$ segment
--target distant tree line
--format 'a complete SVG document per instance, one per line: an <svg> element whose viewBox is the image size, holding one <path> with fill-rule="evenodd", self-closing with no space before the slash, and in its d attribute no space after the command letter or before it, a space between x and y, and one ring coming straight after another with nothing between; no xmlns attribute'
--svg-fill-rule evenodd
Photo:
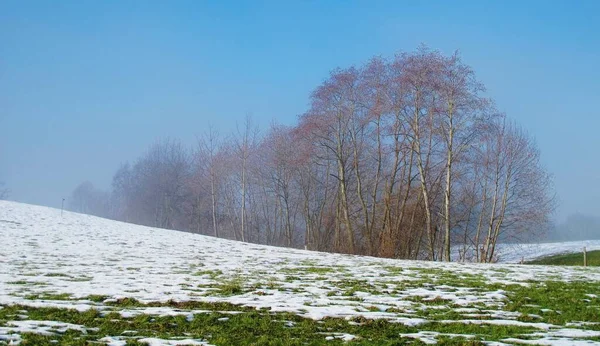
<svg viewBox="0 0 600 346"><path fill-rule="evenodd" d="M507 239L534 237L546 226L554 206L550 177L540 163L540 153L535 143L523 129L495 109L492 100L483 96L484 87L457 54L446 56L422 47L415 52L400 54L390 60L374 58L364 65L336 70L312 92L310 107L293 127L274 125L261 134L249 118L233 135L222 137L212 130L202 136L191 150L175 139L158 141L140 158L119 168L114 177L110 194L97 191L87 182L73 192L72 207L76 210L149 226L179 229L244 241L317 250L408 259L494 261L497 242Z"/></svg>

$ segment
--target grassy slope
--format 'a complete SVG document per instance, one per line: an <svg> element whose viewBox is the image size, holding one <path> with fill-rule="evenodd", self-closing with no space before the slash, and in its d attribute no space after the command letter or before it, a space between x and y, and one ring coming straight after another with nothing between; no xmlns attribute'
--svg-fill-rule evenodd
<svg viewBox="0 0 600 346"><path fill-rule="evenodd" d="M551 265L576 266L583 266L583 253L581 252L579 253L574 253L557 255L546 257L532 261L528 262L528 264ZM600 250L595 251L591 251L587 252L587 256L588 266L600 266Z"/></svg>

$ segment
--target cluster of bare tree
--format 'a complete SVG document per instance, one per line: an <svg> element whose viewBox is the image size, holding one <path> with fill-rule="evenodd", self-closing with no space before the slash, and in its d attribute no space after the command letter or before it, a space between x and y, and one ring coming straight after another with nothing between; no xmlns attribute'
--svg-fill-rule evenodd
<svg viewBox="0 0 600 346"><path fill-rule="evenodd" d="M211 131L200 138L197 147L189 151L175 139L158 142L132 165L123 165L114 176L112 193L103 197L109 204L110 216L121 220L153 226L179 229L252 242L385 257L439 260L457 259L488 262L496 260L495 249L498 242L531 236L545 228L553 208L550 177L540 164L539 152L534 142L521 128L497 113L491 101L482 96L484 89L458 55L447 56L422 48L412 53L399 55L390 60L375 58L363 66L337 70L312 93L310 107L295 127L273 126L261 136L249 120L233 135L223 139Z"/></svg>

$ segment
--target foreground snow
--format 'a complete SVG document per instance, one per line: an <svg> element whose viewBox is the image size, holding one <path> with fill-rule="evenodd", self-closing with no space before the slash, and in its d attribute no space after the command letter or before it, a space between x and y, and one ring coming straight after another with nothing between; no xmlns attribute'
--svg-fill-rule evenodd
<svg viewBox="0 0 600 346"><path fill-rule="evenodd" d="M115 299L130 297L144 302L187 301L224 302L256 308L267 308L274 312L289 312L313 319L331 317L381 319L417 326L428 321L410 312L427 308L410 298L418 297L424 300L444 299L451 306L463 307L464 323L477 323L528 326L540 330L539 339L548 338L568 344L575 341L578 329L565 329L543 323L519 322L514 314L500 309L507 296L503 290L486 291L436 284L446 273L458 276L479 276L491 283L528 285L529 281L544 281L550 274L554 280L585 280L600 281L600 270L593 269L534 266L415 262L321 253L235 242L180 232L145 227L67 212L62 217L59 210L4 201L0 202L0 305L21 304L34 307L52 307L73 308L81 311L104 307L85 298L91 295L105 295ZM13 321L0 328L0 340L18 341L18 332L23 330L48 332L47 328ZM141 314L168 315L183 314L192 315L204 311L182 311L165 307L120 310L125 317ZM353 298L342 294L349 280L359 280L374 289L353 292ZM227 295L218 294L218 286L231 281L238 283L244 288L239 294ZM541 251L562 251L569 246L549 245L527 253L522 251L515 257L537 257ZM27 298L51 293L69 293L75 300L48 300ZM406 336L429 342L435 339L435 332ZM174 341L147 339L148 344L167 345ZM116 345L124 343L121 339L108 337L103 342ZM473 309L473 305L486 306L487 310ZM351 341L353 336L343 335L338 337ZM204 344L201 340L186 340L191 343ZM513 259L504 251L501 258ZM469 316L483 316L488 319L473 319ZM411 282L422 283L412 287ZM62 328L78 328L66 325Z"/></svg>

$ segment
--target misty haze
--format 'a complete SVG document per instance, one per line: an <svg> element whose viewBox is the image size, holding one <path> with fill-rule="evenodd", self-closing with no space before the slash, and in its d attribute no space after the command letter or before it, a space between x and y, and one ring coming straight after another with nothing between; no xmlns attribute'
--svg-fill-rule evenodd
<svg viewBox="0 0 600 346"><path fill-rule="evenodd" d="M600 91L600 38L599 1L478 2L465 0L457 2L201 2L26 2L0 2L0 345L388 345L397 344L504 345L509 344L600 345L600 164L594 154L599 145L597 107L590 106Z"/></svg>

